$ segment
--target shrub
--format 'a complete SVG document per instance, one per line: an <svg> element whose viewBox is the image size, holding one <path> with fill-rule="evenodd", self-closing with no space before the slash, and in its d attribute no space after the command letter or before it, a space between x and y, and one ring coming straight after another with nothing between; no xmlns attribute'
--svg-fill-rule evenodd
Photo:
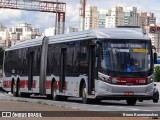
<svg viewBox="0 0 160 120"><path fill-rule="evenodd" d="M156 82L160 82L160 66L156 66L155 68L154 75L154 81Z"/></svg>

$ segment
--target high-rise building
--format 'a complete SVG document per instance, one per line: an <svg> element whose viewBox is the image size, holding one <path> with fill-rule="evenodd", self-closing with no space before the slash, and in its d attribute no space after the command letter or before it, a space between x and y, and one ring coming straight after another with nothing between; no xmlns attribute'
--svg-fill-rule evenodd
<svg viewBox="0 0 160 120"><path fill-rule="evenodd" d="M142 12L140 14L140 26L142 27L149 26L151 24L156 24L156 16L155 18L154 13Z"/></svg>
<svg viewBox="0 0 160 120"><path fill-rule="evenodd" d="M106 21L106 28L113 28L119 26L140 26L140 17L138 13L137 12L137 8L135 7L115 7L111 9L110 8L107 14Z"/></svg>
<svg viewBox="0 0 160 120"><path fill-rule="evenodd" d="M7 28L2 24L0 24L0 31L5 30Z"/></svg>
<svg viewBox="0 0 160 120"><path fill-rule="evenodd" d="M140 25L139 21L140 17L139 19L139 14L137 12L137 8L135 7L124 7L123 11L124 9L124 26L139 26Z"/></svg>
<svg viewBox="0 0 160 120"><path fill-rule="evenodd" d="M106 23L105 27L108 28L113 28L117 26L123 26L123 15L124 17L123 12L123 7L115 7L113 8L108 10L108 12L106 16Z"/></svg>
<svg viewBox="0 0 160 120"><path fill-rule="evenodd" d="M100 13L99 16L99 26L97 27L101 28L105 28L106 24L106 13Z"/></svg>
<svg viewBox="0 0 160 120"><path fill-rule="evenodd" d="M66 33L68 34L69 33L74 32L78 32L80 30L78 28L72 27L67 27Z"/></svg>
<svg viewBox="0 0 160 120"><path fill-rule="evenodd" d="M0 24L0 47L1 47L5 48L6 46L6 42L9 38L9 32L8 32L6 27L4 25Z"/></svg>
<svg viewBox="0 0 160 120"><path fill-rule="evenodd" d="M4 47L6 47L6 43L9 39L9 31L8 33L7 29L3 29L5 30L0 30L0 47L6 48Z"/></svg>
<svg viewBox="0 0 160 120"><path fill-rule="evenodd" d="M98 28L99 20L99 13L97 9L97 7L91 6L87 6L85 12L85 24L84 29L87 30L95 28ZM83 23L82 21L83 19L81 16L80 26L80 30L82 30L83 26L82 22Z"/></svg>
<svg viewBox="0 0 160 120"><path fill-rule="evenodd" d="M42 35L39 31L39 29L31 27L31 24L23 23L19 24L17 25L19 26L8 28L6 28L1 25L0 26L0 46L7 47L9 47L17 43L22 41L36 38L41 36Z"/></svg>

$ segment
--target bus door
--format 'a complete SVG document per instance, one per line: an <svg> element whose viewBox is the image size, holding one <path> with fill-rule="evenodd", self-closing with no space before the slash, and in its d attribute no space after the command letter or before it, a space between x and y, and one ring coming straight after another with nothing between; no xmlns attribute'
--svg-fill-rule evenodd
<svg viewBox="0 0 160 120"><path fill-rule="evenodd" d="M29 60L28 65L28 90L31 90L33 82L33 73L34 67L33 69L34 63L34 52L30 52L28 55L28 62Z"/></svg>
<svg viewBox="0 0 160 120"><path fill-rule="evenodd" d="M65 87L65 76L66 62L66 56L67 48L61 48L60 61L60 90L58 91L63 92L63 90Z"/></svg>
<svg viewBox="0 0 160 120"><path fill-rule="evenodd" d="M88 69L89 67L88 74L88 94L93 94L92 91L95 91L95 76L96 72L95 74L96 68L96 64L95 66L96 62L95 64L96 60L96 56L95 51L96 53L95 49L96 45L90 45L89 50L89 64L88 62L89 66Z"/></svg>

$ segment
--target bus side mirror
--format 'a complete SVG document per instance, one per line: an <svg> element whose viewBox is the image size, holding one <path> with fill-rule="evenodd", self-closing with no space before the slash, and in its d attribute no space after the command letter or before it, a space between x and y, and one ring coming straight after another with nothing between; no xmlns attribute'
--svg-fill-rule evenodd
<svg viewBox="0 0 160 120"><path fill-rule="evenodd" d="M157 53L154 53L153 56L154 60L154 64L157 64Z"/></svg>

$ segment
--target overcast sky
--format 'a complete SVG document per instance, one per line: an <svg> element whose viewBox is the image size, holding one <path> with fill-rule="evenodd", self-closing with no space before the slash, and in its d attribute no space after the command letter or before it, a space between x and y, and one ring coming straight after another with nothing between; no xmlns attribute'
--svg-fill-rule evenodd
<svg viewBox="0 0 160 120"><path fill-rule="evenodd" d="M55 14L47 13L22 11L16 10L4 9L0 9L0 23L10 27L11 26L15 26L19 23L24 23L24 22L32 24L33 27L37 27L40 28L41 31L49 27L54 27L55 23L54 24L55 18ZM139 13L140 12L153 12L157 18L157 21L160 22L160 0L87 0L87 5L90 5L98 7L99 10L101 10L105 11L115 6L124 6L137 7ZM66 16L66 27L70 26L79 27L79 1L81 0L58 0L61 2L65 2L66 4L67 9ZM57 1L55 0L47 0L50 1Z"/></svg>

